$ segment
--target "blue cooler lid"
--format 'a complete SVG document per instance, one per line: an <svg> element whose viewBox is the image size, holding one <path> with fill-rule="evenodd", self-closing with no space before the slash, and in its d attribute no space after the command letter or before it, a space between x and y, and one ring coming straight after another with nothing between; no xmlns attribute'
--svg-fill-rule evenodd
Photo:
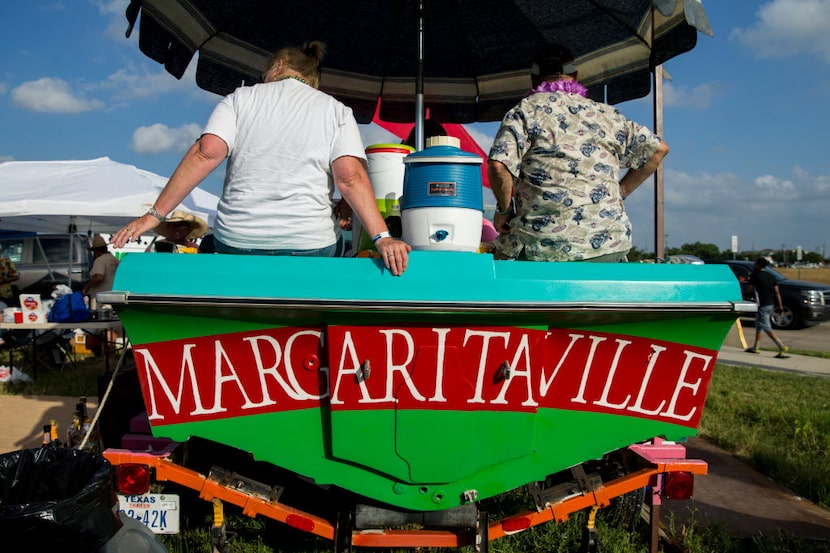
<svg viewBox="0 0 830 553"><path fill-rule="evenodd" d="M475 154L464 151L457 147L446 145L435 145L410 154L403 159L404 163L459 163L480 164L483 162L482 158Z"/></svg>

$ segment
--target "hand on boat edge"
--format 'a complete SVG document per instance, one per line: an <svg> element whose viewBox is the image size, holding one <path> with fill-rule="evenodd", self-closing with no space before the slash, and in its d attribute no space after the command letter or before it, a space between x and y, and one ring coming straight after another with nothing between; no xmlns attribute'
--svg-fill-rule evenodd
<svg viewBox="0 0 830 553"><path fill-rule="evenodd" d="M378 240L375 245L382 258L385 265L391 272L395 276L399 276L406 270L408 263L408 254L412 249L410 245L403 241L390 237L385 237Z"/></svg>
<svg viewBox="0 0 830 553"><path fill-rule="evenodd" d="M128 242L140 240L141 235L153 229L158 225L159 221L151 215L147 214L135 219L120 229L110 237L110 245L117 249L125 246Z"/></svg>

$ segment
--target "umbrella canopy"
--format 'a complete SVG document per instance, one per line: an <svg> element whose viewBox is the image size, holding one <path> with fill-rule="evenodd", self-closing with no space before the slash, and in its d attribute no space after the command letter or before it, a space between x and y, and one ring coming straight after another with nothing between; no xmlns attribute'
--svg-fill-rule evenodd
<svg viewBox="0 0 830 553"><path fill-rule="evenodd" d="M196 81L201 88L224 95L241 85L258 83L270 54L282 47L319 39L330 47L324 62L320 88L352 107L359 123L371 122L380 97L380 117L385 121L414 121L417 88L432 117L445 124L500 120L505 112L529 90L531 59L546 44L557 43L568 47L575 54L581 82L590 88L591 97L615 103L648 95L652 68L695 47L698 30L712 34L700 0L382 0L309 0L305 1L239 0L131 0L127 13L130 34L140 11L139 48L149 57L165 65L168 72L181 79L195 52L199 51Z"/></svg>
<svg viewBox="0 0 830 553"><path fill-rule="evenodd" d="M10 161L0 163L0 229L43 232L70 232L112 233L150 208L167 182L167 178L129 165L115 162L105 157L91 160L49 161ZM197 188L184 201L178 208L203 217L212 224L219 198L215 195Z"/></svg>

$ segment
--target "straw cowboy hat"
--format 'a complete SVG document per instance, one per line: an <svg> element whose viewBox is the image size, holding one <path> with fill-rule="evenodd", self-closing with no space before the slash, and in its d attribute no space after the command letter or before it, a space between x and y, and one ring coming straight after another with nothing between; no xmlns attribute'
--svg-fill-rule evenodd
<svg viewBox="0 0 830 553"><path fill-rule="evenodd" d="M108 245L106 240L100 235L96 235L93 240L91 245L87 249L91 251L102 248L107 248Z"/></svg>
<svg viewBox="0 0 830 553"><path fill-rule="evenodd" d="M189 224L190 230L185 239L193 240L201 237L205 235L208 229L208 225L206 221L200 217L181 210L175 210L168 215L165 221L158 224L155 229L156 234L167 237L168 231L168 224L183 223Z"/></svg>

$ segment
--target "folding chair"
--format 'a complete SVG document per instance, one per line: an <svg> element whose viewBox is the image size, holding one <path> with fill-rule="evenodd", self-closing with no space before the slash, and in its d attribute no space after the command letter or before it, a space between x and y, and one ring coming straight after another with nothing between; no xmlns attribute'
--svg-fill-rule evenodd
<svg viewBox="0 0 830 553"><path fill-rule="evenodd" d="M74 334L73 331L59 330L50 330L35 335L32 350L33 359L32 360L33 365L39 365L51 371L61 374L66 366L72 364L74 358L72 355L71 338Z"/></svg>
<svg viewBox="0 0 830 553"><path fill-rule="evenodd" d="M4 330L2 334L3 344L0 346L0 350L4 350L8 351L8 366L14 366L14 352L19 350L23 357L24 364L28 364L27 362L32 357L28 354L31 348L32 331L28 330Z"/></svg>

